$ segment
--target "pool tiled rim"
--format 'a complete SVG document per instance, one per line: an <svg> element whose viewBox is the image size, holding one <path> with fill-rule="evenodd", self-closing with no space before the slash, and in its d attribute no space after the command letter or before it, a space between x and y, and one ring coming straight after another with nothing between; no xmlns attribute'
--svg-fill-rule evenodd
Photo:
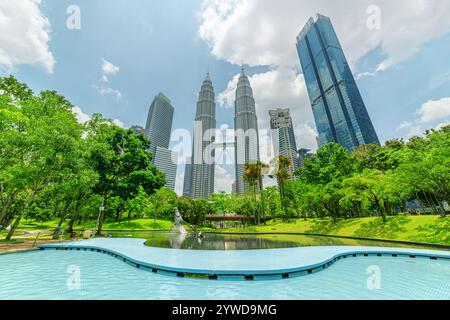
<svg viewBox="0 0 450 320"><path fill-rule="evenodd" d="M67 243L40 245L41 250L88 251L107 254L141 270L169 276L181 277L188 277L215 280L277 280L309 275L326 269L339 260L349 258L375 256L384 257L423 258L433 260L441 259L450 260L450 252L443 251L403 248L363 247L309 247L282 249L222 251L187 250L155 248L144 246L145 240L141 239L96 239Z"/></svg>

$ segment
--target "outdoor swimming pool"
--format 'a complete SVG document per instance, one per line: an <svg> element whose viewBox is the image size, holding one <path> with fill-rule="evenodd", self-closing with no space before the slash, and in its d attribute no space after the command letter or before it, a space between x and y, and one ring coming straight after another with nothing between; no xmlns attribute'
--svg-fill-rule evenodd
<svg viewBox="0 0 450 320"><path fill-rule="evenodd" d="M93 252L44 250L0 256L0 299L202 299L271 299L278 300L301 299L450 299L450 264L448 260L432 260L424 258L359 257L340 260L325 270L302 277L289 279L265 281L216 281L166 276L140 270L110 256ZM374 270L379 272L379 289L370 278ZM270 259L269 251L266 259Z"/></svg>

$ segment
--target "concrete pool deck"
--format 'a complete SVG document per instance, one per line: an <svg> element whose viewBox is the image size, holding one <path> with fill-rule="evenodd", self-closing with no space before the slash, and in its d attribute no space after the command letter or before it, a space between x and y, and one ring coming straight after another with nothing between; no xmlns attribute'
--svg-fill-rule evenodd
<svg viewBox="0 0 450 320"><path fill-rule="evenodd" d="M380 256L435 259L450 259L450 252L445 251L406 248L333 246L313 247L305 247L281 249L224 251L188 250L159 248L144 246L145 239L113 238L100 238L90 240L53 244L39 245L40 249L72 250L93 251L108 254L134 266L142 269L163 274L167 273L181 277L188 276L203 276L212 279L231 278L251 280L256 280L260 277L265 279L269 277L278 278L286 278L305 275L320 271L330 266L335 262L341 259L363 256Z"/></svg>

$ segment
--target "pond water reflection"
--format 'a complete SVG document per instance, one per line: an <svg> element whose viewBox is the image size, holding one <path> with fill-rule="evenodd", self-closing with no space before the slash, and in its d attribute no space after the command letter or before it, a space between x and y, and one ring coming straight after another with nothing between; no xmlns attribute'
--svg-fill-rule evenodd
<svg viewBox="0 0 450 320"><path fill-rule="evenodd" d="M116 238L138 238L147 239L146 245L154 247L199 250L238 250L265 249L286 248L312 246L368 246L391 247L430 248L426 246L402 244L403 243L377 241L373 240L360 240L340 238L325 236L273 234L258 234L260 235L204 233L201 238L187 234L187 235L165 232L139 232L117 231L115 232L109 232L108 235Z"/></svg>

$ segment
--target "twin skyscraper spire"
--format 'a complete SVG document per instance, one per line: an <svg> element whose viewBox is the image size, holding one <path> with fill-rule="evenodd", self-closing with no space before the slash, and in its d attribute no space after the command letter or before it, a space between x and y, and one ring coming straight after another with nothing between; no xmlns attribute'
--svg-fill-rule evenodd
<svg viewBox="0 0 450 320"><path fill-rule="evenodd" d="M359 90L330 19L319 14L316 19L311 18L297 37L297 49L318 133L318 144L320 148L330 142L338 143L350 152L365 144L380 143ZM237 85L234 106L235 111L234 124L234 142L217 143L216 138L216 106L214 89L209 70L202 84L198 98L194 130L192 156L186 165L183 195L193 198L209 199L214 192L215 174L215 148L234 145L235 153L235 180L232 190L239 195L244 195L250 186L243 180L245 164L260 160L258 123L253 92L249 79L242 68ZM175 159L176 155L167 150L173 112L170 102L164 95L160 94L155 99L150 111L146 131L151 138L155 164L165 173L168 179L167 186L172 188L175 184L176 165L168 164L170 158ZM303 163L309 153L307 149L297 150L293 123L288 109L277 108L269 111L271 122L272 136L276 154L285 156L293 162L292 171Z"/></svg>
<svg viewBox="0 0 450 320"><path fill-rule="evenodd" d="M209 72L208 72L202 84L198 99L194 130L193 147L191 162L186 165L184 187L184 195L188 196L195 199L198 198L208 199L214 193L215 173L216 124L216 112L215 95L213 86ZM250 162L254 162L260 159L259 148L259 140L258 127L255 104L253 93L249 80L242 67L236 91L235 104L235 139L234 143L235 151L235 157L236 177L235 185L237 194L243 194L248 190L249 186L243 181L244 169L244 164Z"/></svg>

